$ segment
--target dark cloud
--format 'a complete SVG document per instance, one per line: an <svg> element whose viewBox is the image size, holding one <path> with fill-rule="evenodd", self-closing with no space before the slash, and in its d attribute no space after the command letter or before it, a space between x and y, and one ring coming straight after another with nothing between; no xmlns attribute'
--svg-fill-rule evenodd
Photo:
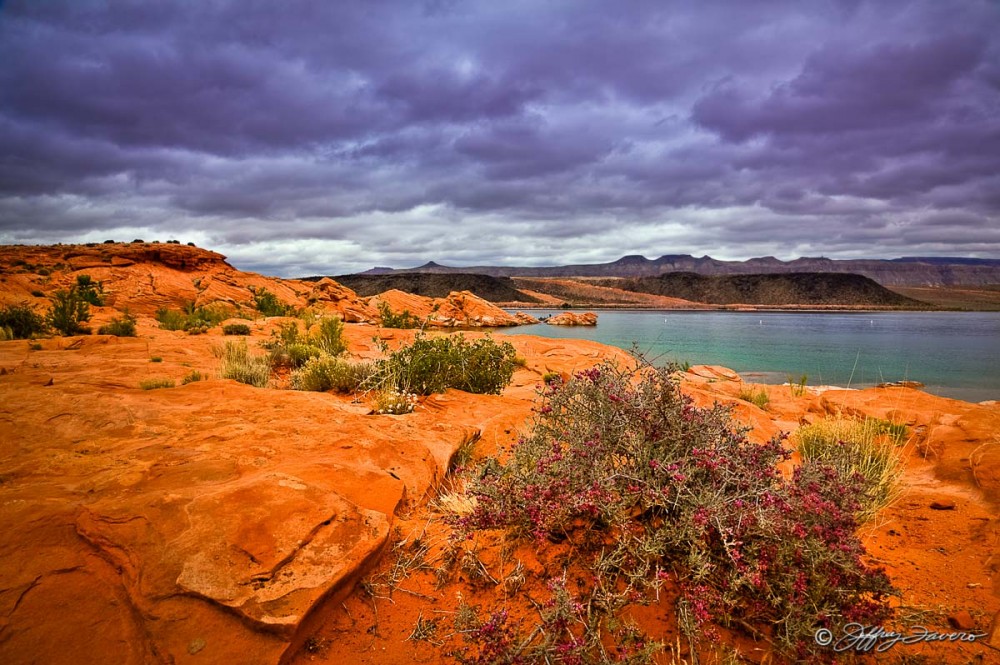
<svg viewBox="0 0 1000 665"><path fill-rule="evenodd" d="M776 1L475 2L243 2L180 3L22 2L0 4L0 242L45 242L182 236L227 253L241 266L287 274L357 270L376 265L416 265L430 259L457 264L538 264L613 260L623 254L705 253L729 259L768 254L780 256L998 255L1000 219L1000 10L994 2Z"/></svg>

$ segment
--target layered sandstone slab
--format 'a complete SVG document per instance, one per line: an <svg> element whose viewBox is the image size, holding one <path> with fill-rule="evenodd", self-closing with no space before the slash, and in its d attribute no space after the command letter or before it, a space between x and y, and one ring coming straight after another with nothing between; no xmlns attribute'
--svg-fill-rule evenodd
<svg viewBox="0 0 1000 665"><path fill-rule="evenodd" d="M255 388L216 377L217 361L211 350L225 340L218 329L196 336L158 329L150 319L140 317L138 339L97 336L43 340L41 351L30 350L28 341L0 342L0 580L0 662L230 663L277 663L316 608L342 599L383 553L398 513L424 500L445 472L456 449L474 439L487 451L511 444L530 415L536 389L545 371L573 372L596 364L607 350L594 343L514 337L512 341L528 360L503 396L472 395L456 391L424 398L414 413L403 416L374 416L364 401L355 404L349 396ZM379 354L368 327L348 324L346 333L353 353L366 358ZM253 325L250 345L265 339L282 318ZM172 378L177 387L144 391L137 384L146 378ZM415 331L389 330L385 340L393 347L411 340ZM194 369L210 378L182 385L182 378Z"/></svg>
<svg viewBox="0 0 1000 665"><path fill-rule="evenodd" d="M597 315L592 312L580 313L568 312L564 312L557 315L552 316L545 320L545 323L549 325L568 326L597 326Z"/></svg>

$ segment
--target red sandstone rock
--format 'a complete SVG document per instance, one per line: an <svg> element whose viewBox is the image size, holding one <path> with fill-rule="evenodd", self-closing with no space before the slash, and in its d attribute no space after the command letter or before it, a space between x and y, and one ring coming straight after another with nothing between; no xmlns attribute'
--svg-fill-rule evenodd
<svg viewBox="0 0 1000 665"><path fill-rule="evenodd" d="M580 313L568 312L564 312L546 319L545 323L549 325L576 326L597 326L597 315L592 312Z"/></svg>
<svg viewBox="0 0 1000 665"><path fill-rule="evenodd" d="M395 289L364 299L373 317L378 317L378 303L387 303L394 315L407 312L426 325L434 327L502 327L520 325L519 321L512 315L468 291L453 292L444 298L432 298L406 293Z"/></svg>
<svg viewBox="0 0 1000 665"><path fill-rule="evenodd" d="M971 631L976 629L976 625L975 621L969 612L964 610L961 610L948 616L947 620L949 625L955 629L965 631Z"/></svg>

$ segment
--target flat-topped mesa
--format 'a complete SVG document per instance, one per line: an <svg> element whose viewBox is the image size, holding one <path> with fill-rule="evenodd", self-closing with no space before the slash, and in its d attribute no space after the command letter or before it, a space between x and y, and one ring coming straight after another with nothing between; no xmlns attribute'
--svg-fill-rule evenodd
<svg viewBox="0 0 1000 665"><path fill-rule="evenodd" d="M545 323L549 325L574 326L597 326L597 315L592 312L580 313L564 312L546 319Z"/></svg>

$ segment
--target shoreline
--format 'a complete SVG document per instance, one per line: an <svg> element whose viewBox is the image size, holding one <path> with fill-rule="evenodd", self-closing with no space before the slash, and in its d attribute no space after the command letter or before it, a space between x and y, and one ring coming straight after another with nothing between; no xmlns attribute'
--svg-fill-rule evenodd
<svg viewBox="0 0 1000 665"><path fill-rule="evenodd" d="M744 312L755 313L762 312L831 313L902 312L915 312L919 313L938 312L968 313L991 312L992 310L953 309L939 308L904 308L869 306L817 305L713 305L707 304L697 307L673 307L647 306L636 304L615 304L575 305L566 308L556 305L524 303L496 302L494 305L502 309L512 311L541 310L564 311L574 312L579 311L643 311L666 312Z"/></svg>

